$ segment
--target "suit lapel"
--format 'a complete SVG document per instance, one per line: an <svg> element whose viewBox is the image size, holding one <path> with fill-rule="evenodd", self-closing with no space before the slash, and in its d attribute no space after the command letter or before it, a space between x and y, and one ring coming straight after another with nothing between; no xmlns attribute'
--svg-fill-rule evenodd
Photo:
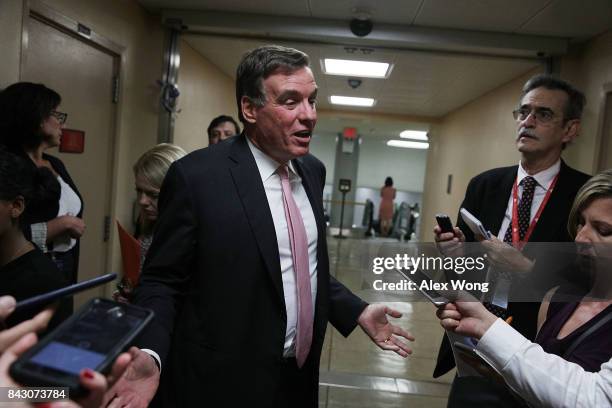
<svg viewBox="0 0 612 408"><path fill-rule="evenodd" d="M317 296L315 302L315 324L316 326L317 317L321 312L321 299L327 298L327 289L326 282L329 282L327 262L327 252L325 235L326 231L324 220L321 188L317 181L313 176L312 171L307 165L301 157L293 161L296 170L300 176L314 214L317 228ZM319 331L324 329L318 328Z"/></svg>
<svg viewBox="0 0 612 408"><path fill-rule="evenodd" d="M302 179L302 185L303 185L314 213L319 234L321 231L320 227L323 220L322 208L322 194L318 194L320 188L316 185L312 175L308 168L304 163L302 158L294 159L293 161L296 170Z"/></svg>
<svg viewBox="0 0 612 408"><path fill-rule="evenodd" d="M482 220L484 225L489 227L493 235L498 236L505 214L514 181L515 181L518 167L511 167L510 170L503 175L500 180L493 180L495 187L490 190L488 199L485 201L485 205L490 206L490 210L485 211L484 213L489 215L488 219Z"/></svg>
<svg viewBox="0 0 612 408"><path fill-rule="evenodd" d="M284 304L284 297L279 258L278 246L275 229L261 177L254 158L248 146L244 133L236 141L231 148L230 159L236 164L230 170L231 174L256 241L279 298Z"/></svg>
<svg viewBox="0 0 612 408"><path fill-rule="evenodd" d="M570 178L568 166L562 161L556 186L551 194L548 202L542 213L530 239L531 242L544 242L561 240L565 232L568 214L572 204L575 192L573 188L574 184Z"/></svg>

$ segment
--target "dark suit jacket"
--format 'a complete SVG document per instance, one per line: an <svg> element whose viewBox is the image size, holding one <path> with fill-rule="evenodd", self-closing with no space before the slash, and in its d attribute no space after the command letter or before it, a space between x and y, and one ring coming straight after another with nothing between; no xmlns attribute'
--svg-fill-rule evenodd
<svg viewBox="0 0 612 408"><path fill-rule="evenodd" d="M477 217L482 223L494 236L498 235L517 174L518 166L505 167L493 169L480 174L473 178L468 185L464 200L461 206ZM591 176L571 168L562 160L558 180L549 200L540 217L530 238L530 242L568 242L572 240L567 230L567 221L576 193ZM535 339L539 304L531 302L511 303L508 307L508 313L513 316L513 327L530 340ZM454 367L454 361L448 338L444 336L433 376L437 377L444 374ZM457 225L465 235L468 242L475 242L475 236L459 214ZM528 251L527 245L523 251Z"/></svg>
<svg viewBox="0 0 612 408"><path fill-rule="evenodd" d="M205 403L211 406L237 407L247 403L260 407L274 406L279 386L287 318L284 300L277 241L272 217L258 169L244 134L224 142L192 153L172 165L166 176L159 199L160 214L135 297L135 303L154 309L155 318L138 346L158 351L163 365L160 391L164 406L181 407L201 406ZM366 305L330 275L322 204L325 170L321 162L309 154L294 161L313 209L318 229L318 273L312 348L303 370L307 371L309 398L315 406L317 398L319 360L328 320L346 337L353 329L359 315Z"/></svg>

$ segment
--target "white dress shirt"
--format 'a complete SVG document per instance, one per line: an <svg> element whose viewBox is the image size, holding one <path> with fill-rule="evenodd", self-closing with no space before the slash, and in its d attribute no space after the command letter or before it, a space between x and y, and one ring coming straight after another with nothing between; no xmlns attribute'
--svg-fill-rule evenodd
<svg viewBox="0 0 612 408"><path fill-rule="evenodd" d="M61 192L57 217L66 215L75 216L81 211L81 200L73 189L58 175L57 178L61 188ZM73 248L76 244L76 239L72 238L68 234L64 234L57 237L53 240L53 252L66 252Z"/></svg>
<svg viewBox="0 0 612 408"><path fill-rule="evenodd" d="M556 177L560 170L560 159L550 167L533 175L532 176L537 182L531 207L530 218L530 222L533 220L540 206L543 201L547 191L555 177ZM497 238L503 241L507 228L511 225L512 217L513 198L511 190L506 210ZM522 198L523 186L520 184L523 179L529 175L524 169L521 162L519 163L517 175L518 191L519 199Z"/></svg>
<svg viewBox="0 0 612 408"><path fill-rule="evenodd" d="M532 406L585 408L612 407L612 359L602 365L599 372L595 373L587 372L579 365L565 360L559 356L547 353L538 345L529 341L509 325L499 319L488 329L476 347L493 365L503 376L508 385L527 401Z"/></svg>
<svg viewBox="0 0 612 408"><path fill-rule="evenodd" d="M284 357L295 356L295 341L297 322L297 290L288 230L282 198L281 180L276 170L282 165L258 149L247 137L249 147L255 159L262 181L274 224L278 246L280 266L287 317L287 323L283 353ZM307 235L311 289L313 309L315 304L317 284L317 250L318 232L314 213L300 177L294 169L293 164L288 162L289 179L294 199L299 209L303 219Z"/></svg>

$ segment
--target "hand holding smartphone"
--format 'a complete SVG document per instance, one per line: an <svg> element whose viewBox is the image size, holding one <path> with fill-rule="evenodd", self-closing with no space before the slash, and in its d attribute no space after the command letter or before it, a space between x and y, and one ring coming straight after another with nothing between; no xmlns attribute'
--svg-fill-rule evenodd
<svg viewBox="0 0 612 408"><path fill-rule="evenodd" d="M454 229L451 221L449 216L446 214L439 213L441 214L436 214L435 217L437 221L437 223L441 230L441 233L454 233Z"/></svg>
<svg viewBox="0 0 612 408"><path fill-rule="evenodd" d="M121 352L128 348L138 334L143 330L153 317L153 312L144 308L100 298L94 298L36 345L27 351L10 366L10 375L18 382L24 385L37 387L46 386L69 388L71 397L86 394L85 390L80 386L79 374L82 369L87 368L106 374L110 369L114 361Z"/></svg>

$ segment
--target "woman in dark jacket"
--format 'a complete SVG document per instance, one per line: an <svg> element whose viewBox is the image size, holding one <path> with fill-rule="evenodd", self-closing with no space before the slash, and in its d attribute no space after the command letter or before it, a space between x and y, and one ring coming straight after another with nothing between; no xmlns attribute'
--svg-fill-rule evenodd
<svg viewBox="0 0 612 408"><path fill-rule="evenodd" d="M58 93L41 84L21 82L9 86L0 93L0 144L6 146L7 150L25 159L32 169L47 168L52 174L55 182L47 188L55 191L55 196L60 198L37 203L28 213L27 217L22 220L22 227L25 235L52 259L67 281L71 283L77 282L77 274L79 251L79 239L86 228L82 219L83 203L77 188L62 162L57 158L43 152L48 149L58 146L67 114L59 111L61 98Z"/></svg>
<svg viewBox="0 0 612 408"><path fill-rule="evenodd" d="M43 252L25 238L19 221L26 216L29 208L33 208L36 202L49 194L48 184L56 182L52 174L46 169L34 169L24 159L0 149L0 296L11 295L18 301L66 286L68 283L52 261L42 253ZM44 306L13 312L4 323L12 326L34 317ZM70 301L62 299L48 327L49 331L70 315Z"/></svg>

